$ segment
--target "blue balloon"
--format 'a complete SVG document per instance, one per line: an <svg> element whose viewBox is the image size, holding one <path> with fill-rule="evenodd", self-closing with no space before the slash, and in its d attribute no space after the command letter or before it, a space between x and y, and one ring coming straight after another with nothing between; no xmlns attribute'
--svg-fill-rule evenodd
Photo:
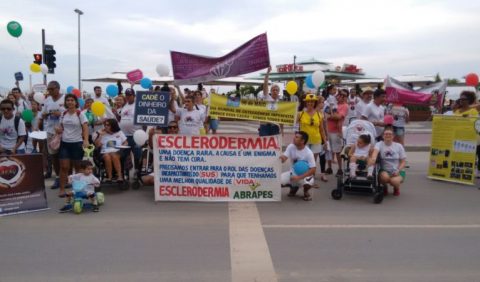
<svg viewBox="0 0 480 282"><path fill-rule="evenodd" d="M73 86L68 86L66 90L67 94L72 94L72 91L76 88Z"/></svg>
<svg viewBox="0 0 480 282"><path fill-rule="evenodd" d="M312 75L308 75L306 78L305 82L307 87L311 89L315 89L316 88L314 84L312 79Z"/></svg>
<svg viewBox="0 0 480 282"><path fill-rule="evenodd" d="M293 166L293 170L296 175L301 175L305 173L310 169L308 164L309 163L303 160L300 160L296 162L295 163Z"/></svg>
<svg viewBox="0 0 480 282"><path fill-rule="evenodd" d="M150 79L146 77L145 77L141 79L140 82L141 87L145 89L150 89L152 87L152 83L151 79Z"/></svg>
<svg viewBox="0 0 480 282"><path fill-rule="evenodd" d="M82 98L78 98L79 107L82 108L83 108L85 104L85 100Z"/></svg>
<svg viewBox="0 0 480 282"><path fill-rule="evenodd" d="M118 94L118 88L117 86L112 84L113 85L108 85L106 89L107 95L110 97L116 97Z"/></svg>

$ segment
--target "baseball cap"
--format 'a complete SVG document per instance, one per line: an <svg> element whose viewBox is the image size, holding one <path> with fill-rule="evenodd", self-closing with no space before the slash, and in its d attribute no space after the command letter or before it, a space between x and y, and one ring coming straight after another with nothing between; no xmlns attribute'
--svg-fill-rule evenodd
<svg viewBox="0 0 480 282"><path fill-rule="evenodd" d="M127 88L125 91L125 95L135 95L135 93L134 89L130 88Z"/></svg>

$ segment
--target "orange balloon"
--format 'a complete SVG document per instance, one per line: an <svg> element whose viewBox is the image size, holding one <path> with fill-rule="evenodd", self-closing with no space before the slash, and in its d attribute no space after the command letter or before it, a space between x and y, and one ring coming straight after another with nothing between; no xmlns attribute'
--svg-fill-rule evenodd
<svg viewBox="0 0 480 282"><path fill-rule="evenodd" d="M81 96L81 91L78 89L74 89L72 90L72 94L73 94L78 98L82 97Z"/></svg>

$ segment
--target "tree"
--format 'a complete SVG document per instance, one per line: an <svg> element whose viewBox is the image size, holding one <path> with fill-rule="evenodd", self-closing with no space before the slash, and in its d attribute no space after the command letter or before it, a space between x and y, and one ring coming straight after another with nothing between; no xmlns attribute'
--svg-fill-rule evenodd
<svg viewBox="0 0 480 282"><path fill-rule="evenodd" d="M447 81L447 85L458 85L459 83L458 79L455 78L451 79L449 78Z"/></svg>

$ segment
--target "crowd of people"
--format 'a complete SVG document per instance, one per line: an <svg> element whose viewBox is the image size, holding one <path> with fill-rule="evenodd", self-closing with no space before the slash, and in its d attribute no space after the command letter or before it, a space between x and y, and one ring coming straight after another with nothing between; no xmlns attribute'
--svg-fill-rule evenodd
<svg viewBox="0 0 480 282"><path fill-rule="evenodd" d="M142 150L134 139L134 133L143 127L134 124L135 104L135 90L129 87L113 99L108 99L103 95L101 87L95 86L92 97L82 97L83 106L75 94L62 94L60 84L50 80L43 103L33 100L33 94L26 95L16 86L1 103L0 130L0 153L5 154L19 154L39 152L44 154L45 179L56 176L52 189L59 189L58 196L69 198L69 175L80 172L89 165L81 165L84 158L84 149L93 144L99 149L106 171L105 184L126 182L124 157L131 155L134 170L141 165ZM348 172L353 178L358 161L364 161L368 167L368 176L372 178L371 167L379 155L381 160L380 182L385 185L384 193L388 194L388 185L393 186L393 195L399 196L403 176L400 172L405 169L406 161L404 146L405 125L409 118L408 109L401 104L385 105L386 92L382 89L341 88L329 83L322 92L298 95L299 110L296 121L299 129L295 134L294 141L281 156L282 163L288 159L294 163L300 160L307 161L311 169L300 175L291 174L289 181L291 188L289 196L294 196L300 187L304 187L304 200L312 200L311 187L320 185L314 183L318 159L320 170L319 180L329 182L327 175L334 174L333 165L337 166L336 177ZM158 133L193 135L216 133L219 125L217 117L208 116L208 94L201 84L194 91L164 84L154 90L169 91L170 99L168 106L168 127L162 128L153 127L143 128L148 133L149 139L148 143L151 147L153 134ZM358 119L367 120L375 126L377 136L371 139L361 136L350 152L349 172L342 167L341 155L344 148L343 128ZM280 101L280 86L269 83L270 67L264 81L262 98L272 104ZM259 123L259 136L283 134L283 126L275 123ZM455 113L469 114L474 111L467 93L460 98ZM47 140L28 139L28 133L38 130L47 131ZM105 112L102 117L92 113L92 104L97 101L105 105ZM26 124L20 117L26 109L33 111L33 119ZM152 173L141 178L145 184L153 184L154 177ZM55 139L59 139L59 146L53 146Z"/></svg>

